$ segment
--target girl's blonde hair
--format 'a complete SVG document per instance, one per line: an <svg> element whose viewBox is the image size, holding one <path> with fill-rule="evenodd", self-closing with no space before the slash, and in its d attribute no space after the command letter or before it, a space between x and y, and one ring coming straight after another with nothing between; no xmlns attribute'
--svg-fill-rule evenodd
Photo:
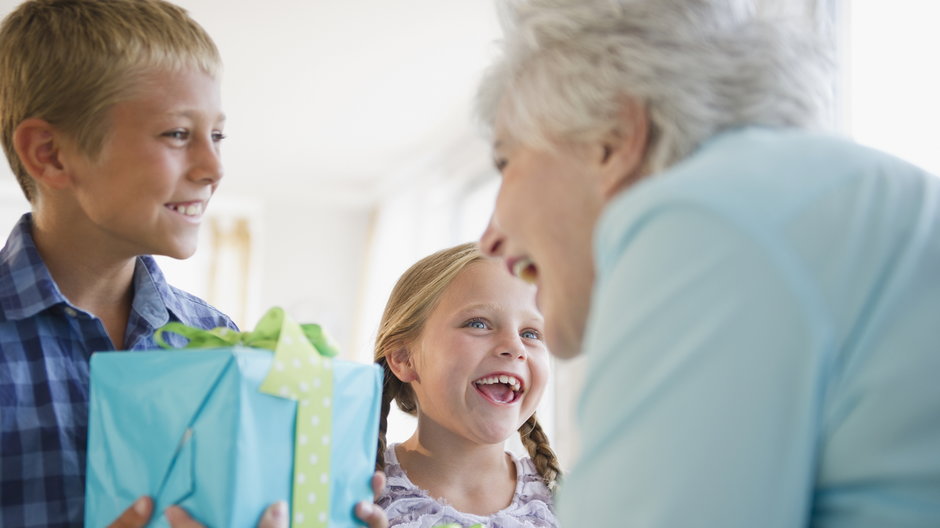
<svg viewBox="0 0 940 528"><path fill-rule="evenodd" d="M417 404L414 393L409 384L401 381L392 373L386 362L386 357L418 339L425 323L446 289L460 272L470 265L485 259L475 243L467 243L439 251L420 260L409 268L400 278L394 288L385 307L375 345L375 361L384 369L384 382L376 468L384 471L385 461L387 419L393 398L401 410L416 416ZM554 490L560 475L558 461L534 413L519 429L521 439L536 467L550 489Z"/></svg>

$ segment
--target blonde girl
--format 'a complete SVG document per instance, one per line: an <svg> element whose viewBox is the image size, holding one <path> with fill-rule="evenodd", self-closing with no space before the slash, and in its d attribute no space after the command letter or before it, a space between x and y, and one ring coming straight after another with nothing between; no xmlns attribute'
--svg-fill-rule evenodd
<svg viewBox="0 0 940 528"><path fill-rule="evenodd" d="M427 527L449 524L511 527L556 527L552 495L560 473L558 462L534 413L548 377L548 353L542 337L542 317L535 304L535 288L513 277L500 262L483 256L474 244L468 243L434 253L413 265L401 276L387 303L376 341L375 360L386 369L377 466L387 472L388 484L377 502L388 514L390 526ZM405 412L417 417L418 425L412 437L400 444L386 445L387 418L392 399ZM530 457L517 458L505 450L504 442L517 431Z"/></svg>

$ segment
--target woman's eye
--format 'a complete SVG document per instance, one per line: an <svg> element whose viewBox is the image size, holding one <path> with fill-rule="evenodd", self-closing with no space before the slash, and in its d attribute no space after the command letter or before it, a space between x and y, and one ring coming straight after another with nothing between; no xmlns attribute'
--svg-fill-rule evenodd
<svg viewBox="0 0 940 528"><path fill-rule="evenodd" d="M220 131L214 131L212 134L212 138L213 142L220 142L227 137L225 134Z"/></svg>
<svg viewBox="0 0 940 528"><path fill-rule="evenodd" d="M534 330L524 330L519 335L525 339L541 340L541 334Z"/></svg>

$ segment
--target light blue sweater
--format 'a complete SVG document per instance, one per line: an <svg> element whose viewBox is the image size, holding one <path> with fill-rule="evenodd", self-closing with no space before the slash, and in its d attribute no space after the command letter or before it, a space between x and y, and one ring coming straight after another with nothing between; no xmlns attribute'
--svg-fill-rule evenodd
<svg viewBox="0 0 940 528"><path fill-rule="evenodd" d="M560 524L567 527L828 527L940 527L940 179L897 159L837 138L798 131L752 128L721 134L685 161L621 194L606 208L595 234L597 279L585 343L589 366L579 412L583 454L559 494Z"/></svg>

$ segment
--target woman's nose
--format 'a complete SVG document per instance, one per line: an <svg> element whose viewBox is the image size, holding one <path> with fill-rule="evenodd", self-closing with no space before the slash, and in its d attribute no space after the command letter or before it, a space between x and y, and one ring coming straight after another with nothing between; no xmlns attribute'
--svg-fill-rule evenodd
<svg viewBox="0 0 940 528"><path fill-rule="evenodd" d="M488 256L495 257L501 256L503 248L504 235L501 233L496 225L494 217L491 217L486 229L482 235L479 242L479 246L482 253Z"/></svg>

